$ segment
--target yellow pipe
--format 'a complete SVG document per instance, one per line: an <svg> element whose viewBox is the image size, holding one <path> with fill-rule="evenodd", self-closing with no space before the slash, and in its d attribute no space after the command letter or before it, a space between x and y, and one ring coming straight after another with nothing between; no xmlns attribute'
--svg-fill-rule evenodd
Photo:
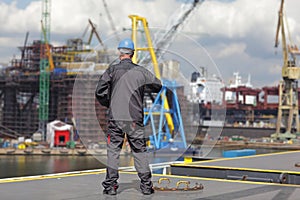
<svg viewBox="0 0 300 200"><path fill-rule="evenodd" d="M135 15L129 15L129 19L130 17L132 21L132 40L134 43L136 47L135 48L136 51L141 50L145 51L149 51L152 61L154 69L154 72L157 78L160 79L161 79L161 75L160 73L158 64L154 49L152 43L149 29L148 28L148 24L147 20L143 17L142 17ZM148 46L148 48L137 48L137 29L138 21L141 21L143 24L144 30L146 35ZM174 128L174 124L170 113L165 113L166 119L171 133L173 132ZM162 98L164 98L164 109L166 110L170 110L168 102L165 95L162 95ZM133 63L137 63L137 53L135 53L132 59Z"/></svg>
<svg viewBox="0 0 300 200"><path fill-rule="evenodd" d="M152 43L150 33L148 27L148 23L144 17L142 20L142 22L144 27L147 40L149 50L152 60L155 74L159 80L160 78L161 80L161 75L159 69L158 64L155 53Z"/></svg>
<svg viewBox="0 0 300 200"><path fill-rule="evenodd" d="M137 23L137 17L139 16L133 15L128 16L131 18L132 22L132 40L135 45L136 47L137 45L137 25L138 21ZM137 63L137 53L135 52L132 59L133 63ZM136 49L137 51L137 48Z"/></svg>
<svg viewBox="0 0 300 200"><path fill-rule="evenodd" d="M46 48L46 55L48 58L48 63L49 65L47 69L46 69L49 73L49 71L53 71L54 69L54 64L53 59L51 53L50 46L48 42L48 38L46 36L46 31L43 25L43 23L41 20L42 31L44 36L45 44L44 44Z"/></svg>

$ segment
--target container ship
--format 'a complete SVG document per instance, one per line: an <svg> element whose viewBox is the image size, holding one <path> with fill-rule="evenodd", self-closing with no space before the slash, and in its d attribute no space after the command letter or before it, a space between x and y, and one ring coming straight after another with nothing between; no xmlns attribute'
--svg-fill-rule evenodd
<svg viewBox="0 0 300 200"><path fill-rule="evenodd" d="M197 114L195 114L200 122L200 129L206 130L211 119L212 110L219 111L226 110L226 117L224 117L224 123L221 124L223 128L222 132L222 136L234 136L238 135L246 137L255 138L268 137L276 131L276 123L278 108L278 86L257 88L254 88L251 82L251 78L250 74L247 81L243 83L242 78L238 72L233 73L233 80L227 85L224 84L222 79L215 75L208 75L207 70L203 68L202 73L194 72L191 76L191 81L190 86L191 90L188 99L191 102L196 106Z"/></svg>

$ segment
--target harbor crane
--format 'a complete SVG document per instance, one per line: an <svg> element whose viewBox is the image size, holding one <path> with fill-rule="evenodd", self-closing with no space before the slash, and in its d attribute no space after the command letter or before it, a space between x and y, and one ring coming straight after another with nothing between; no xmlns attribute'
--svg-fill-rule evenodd
<svg viewBox="0 0 300 200"><path fill-rule="evenodd" d="M300 77L300 70L299 66L296 66L296 56L299 52L298 48L293 45L288 45L286 39L285 31L284 14L284 0L281 0L281 2L278 19L275 42L275 47L278 47L279 41L279 35L281 32L281 42L283 57L282 75L282 79L279 84L279 95L278 112L276 126L276 133L272 134L272 137L278 139L291 139L296 137L295 133L299 133L299 119L298 96L298 80ZM284 125L285 132L281 134L282 124Z"/></svg>

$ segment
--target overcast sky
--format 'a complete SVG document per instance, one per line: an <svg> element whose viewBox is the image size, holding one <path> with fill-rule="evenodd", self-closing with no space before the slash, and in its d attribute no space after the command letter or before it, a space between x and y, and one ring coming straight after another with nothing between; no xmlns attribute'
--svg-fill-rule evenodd
<svg viewBox="0 0 300 200"><path fill-rule="evenodd" d="M275 33L277 24L280 0L211 0L199 5L186 24L182 31L204 47L219 69L226 84L231 79L233 72L240 72L245 82L249 73L252 78L252 84L256 87L276 85L281 77L281 70L282 60L281 45L278 49L274 48ZM111 34L112 30L106 13L104 9L102 0L52 0L51 15L51 42L56 45L64 44L66 40L70 38L81 37L88 23L89 18L95 23L103 41ZM19 57L20 53L17 47L23 45L26 32L30 32L28 43L40 38L41 1L37 0L1 0L0 5L0 63L8 63L15 56ZM117 30L121 32L123 28L131 28L131 22L127 15L136 14L146 17L150 27L165 27L170 18L176 15L185 0L106 0L111 15ZM300 0L290 0L285 2L285 10L292 42L298 46L300 42L300 14L299 10Z"/></svg>

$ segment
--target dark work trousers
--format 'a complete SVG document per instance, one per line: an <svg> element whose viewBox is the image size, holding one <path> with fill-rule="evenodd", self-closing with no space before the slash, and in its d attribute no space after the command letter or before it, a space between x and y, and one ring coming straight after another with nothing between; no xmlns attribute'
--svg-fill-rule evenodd
<svg viewBox="0 0 300 200"><path fill-rule="evenodd" d="M140 187L142 190L146 190L152 188L151 173L149 166L149 162L147 157L146 146L146 139L144 133L144 126L134 122L122 121L110 121L108 125L108 129L106 137L107 147L107 161L106 178L102 184L105 189L108 190L113 187L118 188L118 183L117 181L119 177L118 169L119 165L119 161L120 151L122 149L125 133L134 157L134 165L138 173L138 175L141 181Z"/></svg>

